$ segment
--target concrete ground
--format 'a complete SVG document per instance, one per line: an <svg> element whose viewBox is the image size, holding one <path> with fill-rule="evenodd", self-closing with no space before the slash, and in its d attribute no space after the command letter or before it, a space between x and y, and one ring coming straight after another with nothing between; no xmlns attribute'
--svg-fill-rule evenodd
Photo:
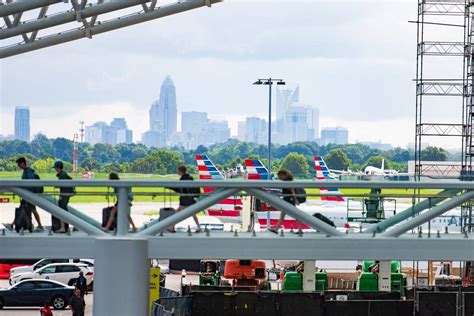
<svg viewBox="0 0 474 316"><path fill-rule="evenodd" d="M0 316L38 316L40 308L36 307L21 308L19 307L15 308L5 308L0 311ZM166 280L166 287L173 290L178 291L180 290L181 280L181 274L168 274ZM85 296L86 306L86 311L85 316L93 316L93 293L92 293ZM185 281L186 284L199 284L199 279L198 275L187 275ZM71 310L67 309L65 310L53 310L53 316L72 316ZM0 280L0 288L4 288L9 287L8 280Z"/></svg>

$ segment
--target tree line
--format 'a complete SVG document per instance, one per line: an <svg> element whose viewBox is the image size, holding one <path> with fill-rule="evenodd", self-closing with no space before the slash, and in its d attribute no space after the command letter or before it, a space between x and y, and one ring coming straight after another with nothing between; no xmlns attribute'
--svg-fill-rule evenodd
<svg viewBox="0 0 474 316"><path fill-rule="evenodd" d="M166 148L148 148L141 144L121 144L115 145L78 143L78 162L81 170L93 170L97 172L121 172L167 174L174 173L177 165L184 164L190 166L191 172L195 172L195 154L207 154L219 168L226 169L233 168L247 158L260 159L266 164L267 146L234 140L230 140L225 143L216 144L209 147L201 146L193 150L186 150L180 147ZM284 167L289 169L299 176L311 173L314 165L314 156L323 156L331 169L359 171L370 165L380 167L382 159L385 159L385 169L393 169L403 172L407 171L407 160L414 160L414 152L409 150L398 147L385 151L378 150L362 144L353 144L339 145L331 144L322 146L312 142L299 142L286 145L272 145L272 172ZM54 160L59 159L65 162L67 171L71 169L73 156L73 141L63 138L50 139L43 135L39 134L29 143L18 140L0 142L0 171L11 171L18 170L15 161L19 156L26 156L36 170L44 172L50 171ZM422 160L444 161L452 158L447 151L438 147L429 147L422 151Z"/></svg>

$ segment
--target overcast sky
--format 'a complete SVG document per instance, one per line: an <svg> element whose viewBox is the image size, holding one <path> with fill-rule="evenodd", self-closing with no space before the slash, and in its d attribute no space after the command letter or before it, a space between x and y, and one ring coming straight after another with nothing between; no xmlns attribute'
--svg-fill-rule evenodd
<svg viewBox="0 0 474 316"><path fill-rule="evenodd" d="M300 84L300 102L320 108L320 127L340 125L349 128L351 141L379 141L405 146L414 140L415 87L412 80L415 76L416 48L416 25L407 22L416 19L417 1L260 1L228 0L222 3L96 36L91 40L86 39L6 59L0 61L1 81L1 107L0 134L12 134L14 106L29 106L31 111L32 133L42 132L51 137L61 136L71 138L83 120L89 125L98 120L109 122L115 117L125 117L137 141L148 128L148 111L152 102L158 98L161 83L168 73L176 84L178 111L207 111L214 118L229 118L234 135L238 121L247 116L265 116L267 109L267 90L251 84L257 77L282 77L289 83Z"/></svg>

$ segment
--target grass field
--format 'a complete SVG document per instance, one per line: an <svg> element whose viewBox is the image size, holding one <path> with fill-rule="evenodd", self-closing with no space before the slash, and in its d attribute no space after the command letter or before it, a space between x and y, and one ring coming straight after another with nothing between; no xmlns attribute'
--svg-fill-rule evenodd
<svg viewBox="0 0 474 316"><path fill-rule="evenodd" d="M71 198L71 202L76 203L115 202L115 198L112 194L114 189L103 187L78 187L76 190L77 194ZM156 202L177 201L178 197L174 192L163 188L133 188L134 202ZM153 180L178 179L178 175L163 175L141 174L120 174L120 179L145 179ZM413 196L413 189L387 189L382 191L383 196L403 197L408 198ZM340 191L345 195L351 197L359 197L370 193L370 189L341 189ZM0 179L17 179L21 178L21 172L0 172ZM441 191L439 190L423 189L420 193L423 197L434 196ZM319 189L307 189L308 199L318 199ZM40 179L56 179L55 173L39 173ZM58 192L58 188L46 187L45 194L49 194L56 195ZM7 194L0 194L0 197L10 197L11 202L19 202L18 197ZM109 174L97 173L94 179L107 179ZM196 180L197 175L193 175Z"/></svg>

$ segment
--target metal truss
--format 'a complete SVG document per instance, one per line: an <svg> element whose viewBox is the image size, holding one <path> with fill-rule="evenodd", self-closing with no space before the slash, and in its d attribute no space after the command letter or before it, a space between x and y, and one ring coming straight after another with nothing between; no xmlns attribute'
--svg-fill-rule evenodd
<svg viewBox="0 0 474 316"><path fill-rule="evenodd" d="M420 174L428 176L452 177L455 176L455 177L460 175L462 171L462 164L456 165L440 162L433 163L422 161L419 166L420 170L419 169Z"/></svg>
<svg viewBox="0 0 474 316"><path fill-rule="evenodd" d="M417 95L434 96L465 96L464 90L465 92L464 84L461 82L435 82L425 81L417 84Z"/></svg>
<svg viewBox="0 0 474 316"><path fill-rule="evenodd" d="M463 16L465 11L465 0L423 0L419 1L418 12L419 15L423 14L426 15L446 15Z"/></svg>
<svg viewBox="0 0 474 316"><path fill-rule="evenodd" d="M454 124L432 123L423 123L417 125L417 131L418 135L429 136L463 136L463 124Z"/></svg>
<svg viewBox="0 0 474 316"><path fill-rule="evenodd" d="M419 44L418 52L422 54L434 56L464 56L465 52L465 47L463 42L454 42L426 41Z"/></svg>
<svg viewBox="0 0 474 316"><path fill-rule="evenodd" d="M3 40L20 36L22 40L12 45L0 47L0 58L4 58L80 39L85 38L91 38L96 35L137 24L194 9L205 6L210 6L223 0L188 0L164 5L160 5L158 0L114 0L110 1L98 0L94 2L90 0L70 0L71 9L63 12L46 15L53 5L62 6L64 2L69 3L69 0L7 0L0 2L0 15L6 24L0 29L0 39ZM38 10L37 19L22 21L23 13L29 10ZM54 28L74 23L80 26L66 31L57 32ZM127 15L118 12L127 8ZM115 14L115 18L110 18L110 14Z"/></svg>
<svg viewBox="0 0 474 316"><path fill-rule="evenodd" d="M207 258L246 257L293 259L297 258L328 259L384 258L414 260L441 259L445 258L469 260L474 259L474 254L469 247L473 246L470 234L443 234L430 236L405 234L445 212L474 198L474 182L436 181L424 182L396 181L392 182L380 181L325 181L323 187L401 189L445 189L439 195L419 203L377 224L373 224L361 233L344 233L328 225L324 222L283 201L280 197L265 191L270 188L278 189L292 187L319 188L323 183L311 181L280 182L276 181L195 181L186 183L186 187L215 187L215 190L199 199L197 203L161 221L151 222L134 234L129 234L127 217L130 211L129 203L120 203L127 200L127 193L132 187L138 189L144 187L165 188L177 188L183 185L178 181L141 181L127 180L119 181L97 180L83 181L25 180L0 180L0 192L12 192L18 195L64 221L72 224L80 232L73 232L71 236L60 237L47 234L21 235L4 232L4 236L0 236L0 248L4 258L23 258L37 254L41 256L51 256L66 255L62 248L71 246L67 241L74 241L76 255L92 256L93 240L102 238L133 239L147 240L149 244L149 257L154 258ZM170 236L161 234L166 228L216 204L223 199L238 194L252 195L312 227L315 232L306 233L301 237L295 237L262 233L251 231L227 233L223 232L216 232L192 235L191 232ZM33 193L25 189L36 186L53 187L113 187L117 189L119 197L118 214L118 227L115 235L106 234L97 227L99 223L79 211L71 208L68 213L59 208L54 199ZM446 248L448 252L441 252L436 245L439 240L454 246ZM419 243L427 246L416 251L406 251L409 247ZM292 249L286 252L277 249Z"/></svg>

